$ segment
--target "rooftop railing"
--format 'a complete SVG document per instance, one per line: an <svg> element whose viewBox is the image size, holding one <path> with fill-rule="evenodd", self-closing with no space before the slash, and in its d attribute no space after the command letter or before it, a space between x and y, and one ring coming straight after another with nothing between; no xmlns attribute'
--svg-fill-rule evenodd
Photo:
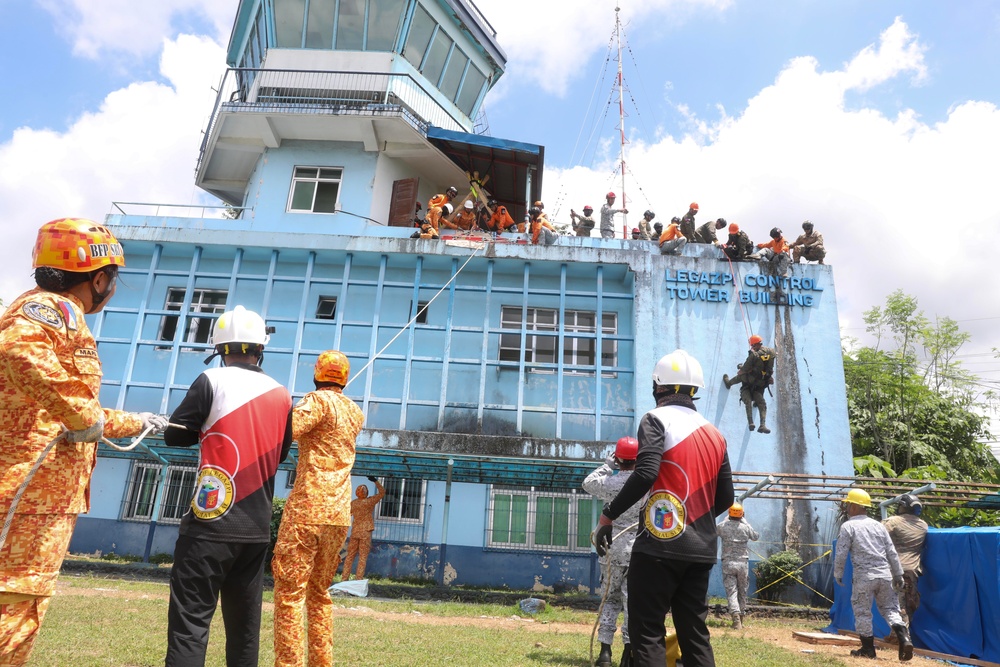
<svg viewBox="0 0 1000 667"><path fill-rule="evenodd" d="M410 74L385 72L292 70L270 69L230 68L225 73L200 150L199 169L211 136L221 114L238 112L253 113L296 113L314 115L394 116L402 118L421 133L425 133L430 125L457 131L469 131L455 118L462 113L455 107L447 108L426 88Z"/></svg>

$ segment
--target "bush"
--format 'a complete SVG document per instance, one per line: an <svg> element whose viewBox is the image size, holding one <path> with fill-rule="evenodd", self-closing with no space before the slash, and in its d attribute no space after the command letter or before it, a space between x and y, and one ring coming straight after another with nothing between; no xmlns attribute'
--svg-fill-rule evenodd
<svg viewBox="0 0 1000 667"><path fill-rule="evenodd" d="M102 554L100 560L118 563L136 563L142 561L142 557L131 554L117 554L113 552Z"/></svg>
<svg viewBox="0 0 1000 667"><path fill-rule="evenodd" d="M159 565L163 565L172 564L174 559L172 555L164 552L160 552L150 556L149 561L152 564Z"/></svg>
<svg viewBox="0 0 1000 667"><path fill-rule="evenodd" d="M798 553L792 550L787 550L773 554L757 564L754 568L757 584L757 593L760 598L769 601L778 601L780 595L801 573L803 562Z"/></svg>

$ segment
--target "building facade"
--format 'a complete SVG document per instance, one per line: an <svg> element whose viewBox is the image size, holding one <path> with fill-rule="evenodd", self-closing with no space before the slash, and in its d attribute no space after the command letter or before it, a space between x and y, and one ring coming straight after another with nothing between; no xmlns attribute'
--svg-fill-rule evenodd
<svg viewBox="0 0 1000 667"><path fill-rule="evenodd" d="M337 347L352 361L348 394L367 414L354 473L359 484L369 475L380 477L388 492L378 508L369 573L427 578L457 584L592 590L600 580L589 537L601 508L579 485L652 406L651 372L658 357L682 347L701 361L707 378L697 408L726 435L736 471L850 475L852 462L834 282L830 265L795 265L784 278L755 263L730 264L713 246L688 244L682 256L661 256L652 242L561 236L553 246L531 245L522 234L411 239L415 205L454 184L461 197L487 191L519 217L541 193L543 147L473 133L482 98L502 73L505 59L490 25L469 2L452 0L243 0L237 13L225 76L198 160L197 184L223 201L226 208L164 215L128 210L106 220L125 247L127 262L115 301L90 321L104 362L104 405L170 414L202 369L214 317L238 304L261 313L274 329L262 367L298 397L312 389L312 367L320 351ZM102 448L92 485L92 510L79 519L71 550L146 554L172 551L180 517L191 502L198 451L167 448L155 439L127 454ZM836 527L830 509L805 500L750 500L746 511L764 535L761 556L793 544L818 557ZM720 378L744 359L750 333L760 334L778 353L768 435L748 432L738 390L727 391ZM294 480L294 460L278 475L276 495L285 496Z"/></svg>

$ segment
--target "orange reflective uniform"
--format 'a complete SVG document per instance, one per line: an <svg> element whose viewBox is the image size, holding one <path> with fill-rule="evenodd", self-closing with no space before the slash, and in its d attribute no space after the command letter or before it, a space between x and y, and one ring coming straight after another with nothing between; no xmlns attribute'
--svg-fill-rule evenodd
<svg viewBox="0 0 1000 667"><path fill-rule="evenodd" d="M487 225L491 231L502 232L514 227L515 223L505 206L500 205L496 208Z"/></svg>
<svg viewBox="0 0 1000 667"><path fill-rule="evenodd" d="M442 193L434 196L428 201L427 212L425 216L425 221L430 223L435 230L439 230L439 224L442 212L442 207L452 200L447 194Z"/></svg>
<svg viewBox="0 0 1000 667"><path fill-rule="evenodd" d="M374 510L376 505L385 495L384 486L375 479L376 495L367 497L354 499L351 504L352 527L344 567L343 579L346 580L353 565L355 555L358 555L358 566L353 578L363 579L366 567L366 562L371 548L371 534L374 529Z"/></svg>
<svg viewBox="0 0 1000 667"><path fill-rule="evenodd" d="M789 246L783 236L777 239L773 239L766 243L758 243L756 247L760 249L769 248L776 254L783 253L787 253Z"/></svg>
<svg viewBox="0 0 1000 667"><path fill-rule="evenodd" d="M666 241L673 240L682 236L678 223L671 222L663 231L659 238L658 244L662 245Z"/></svg>
<svg viewBox="0 0 1000 667"><path fill-rule="evenodd" d="M456 214L453 221L449 224L449 221L443 220L442 224L447 227L454 229L458 229L467 231L472 229L475 225L476 221L476 215L474 210L462 208Z"/></svg>
<svg viewBox="0 0 1000 667"><path fill-rule="evenodd" d="M531 239L533 244L538 244L540 239L541 231L543 228L555 231L553 227L547 219L544 214L540 214L538 218L531 221Z"/></svg>
<svg viewBox="0 0 1000 667"><path fill-rule="evenodd" d="M133 436L142 431L142 419L136 414L100 408L99 395L102 373L94 339L84 319L82 303L74 296L57 294L37 288L19 296L0 317L0 516L6 516L16 491L48 443L60 433L63 425L70 430L84 430L104 418L106 438ZM21 498L0 557L0 649L0 664L22 664L30 651L58 576L77 514L89 511L89 483L96 461L97 444L60 442L49 452ZM8 605L16 597L31 599Z"/></svg>
<svg viewBox="0 0 1000 667"><path fill-rule="evenodd" d="M327 591L336 573L340 551L346 539L350 522L351 471L355 458L355 442L365 418L359 407L338 388L326 387L309 393L293 408L293 437L298 441L300 455L294 487L285 506L273 561L275 612L274 610L275 667L297 667L303 664L303 605L307 620L308 664L312 667L328 667L333 661L333 628L332 601Z"/></svg>

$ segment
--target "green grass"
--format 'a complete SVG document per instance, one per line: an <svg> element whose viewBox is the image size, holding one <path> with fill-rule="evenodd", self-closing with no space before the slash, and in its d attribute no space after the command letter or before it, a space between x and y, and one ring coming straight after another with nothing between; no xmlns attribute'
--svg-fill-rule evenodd
<svg viewBox="0 0 1000 667"><path fill-rule="evenodd" d="M441 665L513 667L584 667L589 665L589 633L594 621L593 613L551 607L516 628L492 626L489 617L506 618L521 614L515 606L337 598L338 606L399 613L398 620L335 613L335 664L374 667L437 667ZM31 667L143 667L163 664L166 641L167 587L165 583L63 576L62 585L92 590L87 596L67 591L54 597L32 658ZM747 636L715 632L713 638L718 664L745 667L829 667L844 664L829 656L794 653ZM224 665L224 633L220 611L213 622L207 665ZM262 624L260 666L273 664L272 614L265 609ZM453 624L446 620L419 624L406 621L417 614L457 619ZM545 628L548 623L574 624L576 628ZM466 618L488 617L482 622L471 626ZM722 622L708 620L714 631Z"/></svg>

